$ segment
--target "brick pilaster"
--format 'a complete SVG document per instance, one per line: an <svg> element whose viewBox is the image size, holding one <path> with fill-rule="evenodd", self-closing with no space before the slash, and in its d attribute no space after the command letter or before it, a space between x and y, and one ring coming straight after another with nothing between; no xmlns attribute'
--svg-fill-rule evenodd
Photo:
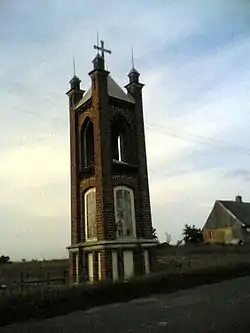
<svg viewBox="0 0 250 333"><path fill-rule="evenodd" d="M94 277L94 281L98 281L99 280L98 271L98 252L94 252L93 255L93 263L94 275L93 273Z"/></svg>
<svg viewBox="0 0 250 333"><path fill-rule="evenodd" d="M69 282L71 283L75 283L76 281L76 254L72 252L70 252L69 257Z"/></svg>
<svg viewBox="0 0 250 333"><path fill-rule="evenodd" d="M117 252L118 266L118 273L119 279L123 280L124 278L124 263L123 250L119 249Z"/></svg>
<svg viewBox="0 0 250 333"><path fill-rule="evenodd" d="M134 250L134 265L135 275L139 276L144 274L144 262L143 249L140 247Z"/></svg>
<svg viewBox="0 0 250 333"><path fill-rule="evenodd" d="M113 279L112 272L112 253L110 249L100 250L101 256L101 260L102 276L104 280L111 280Z"/></svg>

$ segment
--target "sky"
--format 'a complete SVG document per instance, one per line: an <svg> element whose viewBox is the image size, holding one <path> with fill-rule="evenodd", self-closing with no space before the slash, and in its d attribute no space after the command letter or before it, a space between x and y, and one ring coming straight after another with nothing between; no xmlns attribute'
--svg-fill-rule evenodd
<svg viewBox="0 0 250 333"><path fill-rule="evenodd" d="M66 246L70 245L70 196L68 99L66 95L73 72L72 59L76 58L76 73L82 81L82 88L86 90L90 84L88 73L92 68L97 29L106 47L112 50L112 54L106 56L107 66L113 78L123 87L128 81L127 75L131 68L131 44L134 50L135 67L141 74L141 80L145 85L143 93L147 152L153 224L161 241L165 241L165 232L171 234L173 243L179 240L185 223L203 226L215 200L233 200L237 194L241 194L245 202L250 200L250 2L246 0L136 0L119 1L63 0L1 0L0 5L0 121L0 253L10 256L12 260L62 258L67 257Z"/></svg>

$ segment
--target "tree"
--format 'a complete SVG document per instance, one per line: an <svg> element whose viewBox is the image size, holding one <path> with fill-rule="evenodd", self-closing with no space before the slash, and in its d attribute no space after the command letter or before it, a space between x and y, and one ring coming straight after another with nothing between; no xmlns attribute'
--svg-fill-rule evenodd
<svg viewBox="0 0 250 333"><path fill-rule="evenodd" d="M153 239L159 241L158 236L156 230L156 228L153 228L152 231Z"/></svg>
<svg viewBox="0 0 250 333"><path fill-rule="evenodd" d="M178 240L176 244L177 247L182 245L183 243L183 239L179 240Z"/></svg>
<svg viewBox="0 0 250 333"><path fill-rule="evenodd" d="M203 242L203 238L201 229L200 228L196 228L193 224L193 226L187 224L184 226L183 233L183 238L185 242L185 244L196 244L201 243Z"/></svg>
<svg viewBox="0 0 250 333"><path fill-rule="evenodd" d="M1 257L0 255L0 265L8 264L12 263L10 260L10 258L11 257L2 255Z"/></svg>

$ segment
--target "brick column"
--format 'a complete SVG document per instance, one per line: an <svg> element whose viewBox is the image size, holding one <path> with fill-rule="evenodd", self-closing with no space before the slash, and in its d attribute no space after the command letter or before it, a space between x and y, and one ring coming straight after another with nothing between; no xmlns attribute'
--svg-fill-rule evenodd
<svg viewBox="0 0 250 333"><path fill-rule="evenodd" d="M130 77L130 83L126 87L129 93L134 97L135 101L135 105L134 112L135 116L136 132L137 152L138 174L139 192L140 220L138 221L141 225L141 230L143 238L152 239L152 230L151 211L149 190L148 177L146 149L145 140L144 119L143 115L142 92L143 84L139 82L139 73L137 72Z"/></svg>
<svg viewBox="0 0 250 333"><path fill-rule="evenodd" d="M75 283L76 277L76 254L74 252L70 252L69 255L69 279L70 283Z"/></svg>
<svg viewBox="0 0 250 333"><path fill-rule="evenodd" d="M85 251L81 248L79 250L79 282L85 282L87 279L87 260Z"/></svg>
<svg viewBox="0 0 250 333"><path fill-rule="evenodd" d="M144 262L143 249L140 247L134 250L134 265L135 275L139 276L144 274Z"/></svg>
<svg viewBox="0 0 250 333"><path fill-rule="evenodd" d="M112 253L110 249L100 250L101 260L102 275L103 279L107 280L111 280L113 279L112 274Z"/></svg>
<svg viewBox="0 0 250 333"><path fill-rule="evenodd" d="M123 251L124 250L120 249L117 251L118 267L118 271L119 279L123 280L124 278L124 262Z"/></svg>
<svg viewBox="0 0 250 333"><path fill-rule="evenodd" d="M98 274L98 252L93 252L93 264L94 276L94 280L96 283L99 279Z"/></svg>
<svg viewBox="0 0 250 333"><path fill-rule="evenodd" d="M155 268L157 264L157 257L156 252L154 248L149 247L149 248L146 249L148 250L149 262L150 272L154 271Z"/></svg>

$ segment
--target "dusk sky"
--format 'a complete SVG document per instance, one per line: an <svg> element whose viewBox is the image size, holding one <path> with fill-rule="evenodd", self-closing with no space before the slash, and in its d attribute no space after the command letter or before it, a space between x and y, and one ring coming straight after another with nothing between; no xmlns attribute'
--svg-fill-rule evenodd
<svg viewBox="0 0 250 333"><path fill-rule="evenodd" d="M202 227L216 199L234 199L237 194L242 194L243 200L250 201L250 2L246 0L136 0L119 1L61 0L1 0L0 5L0 114L1 118L0 147L0 254L9 255L13 260L39 258L67 258L66 246L70 244L69 140L68 101L66 94L73 72L71 59L76 58L76 73L82 81L82 88L86 90L90 84L88 73L92 68L92 60L96 53L93 48L97 30L106 47L112 49L112 54L106 56L108 69L116 82L123 86L128 82L127 75L131 68L131 44L134 50L135 66L141 74L141 81L146 84L143 92L147 150L153 223L161 240L165 239L165 232L170 233L174 242L181 238L182 229L185 223Z"/></svg>

